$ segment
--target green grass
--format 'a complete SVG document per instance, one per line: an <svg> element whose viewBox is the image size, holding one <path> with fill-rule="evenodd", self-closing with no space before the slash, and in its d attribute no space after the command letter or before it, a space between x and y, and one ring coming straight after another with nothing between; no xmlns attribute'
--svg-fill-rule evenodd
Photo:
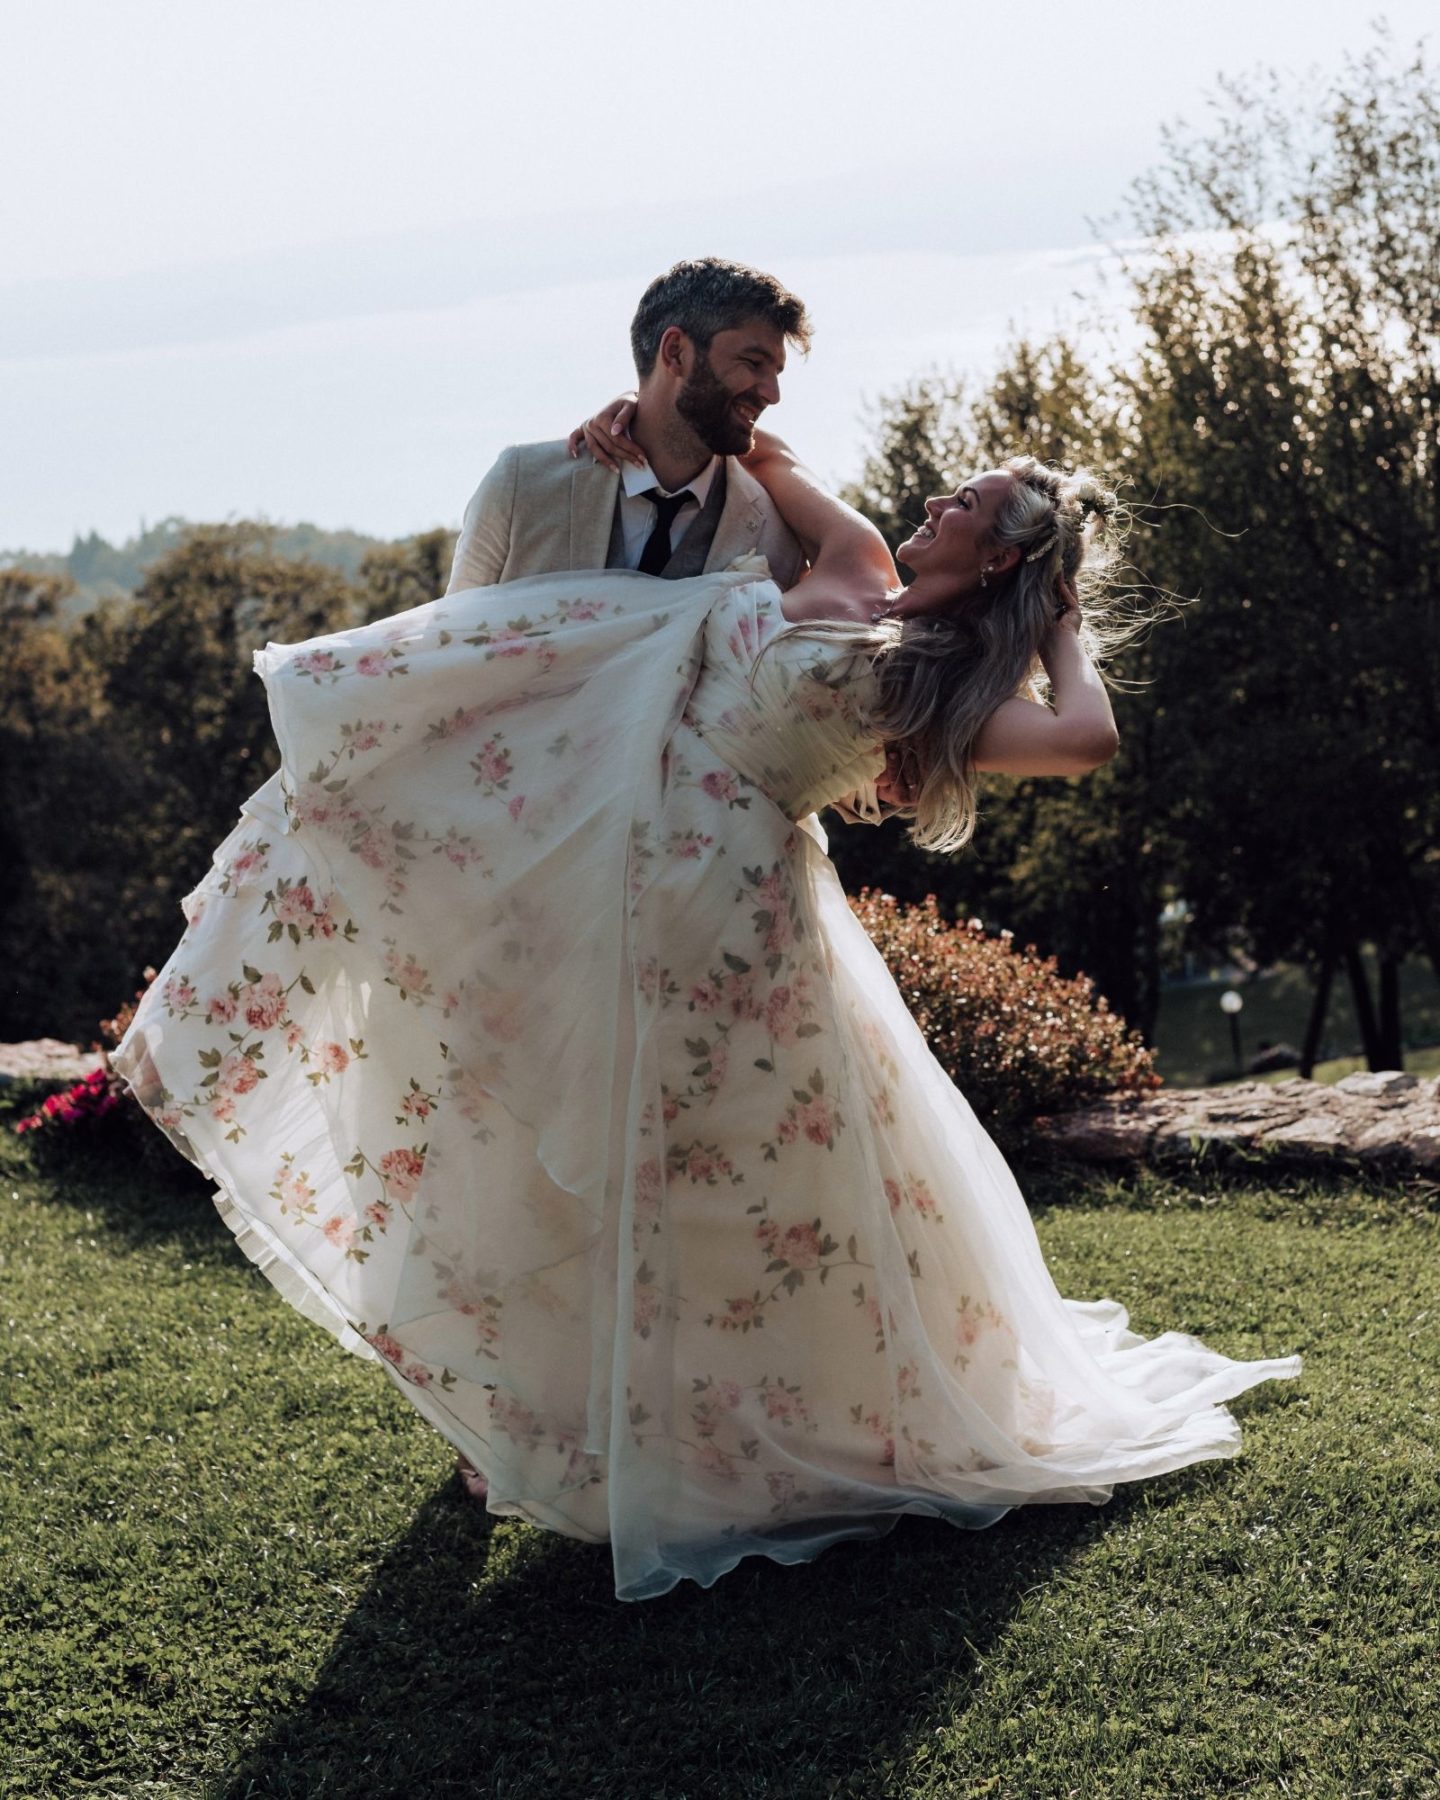
<svg viewBox="0 0 1440 1800"><path fill-rule="evenodd" d="M979 1534L908 1519L887 1539L788 1569L750 1560L706 1593L689 1586L637 1606L614 1601L607 1554L512 1523L492 1523L459 1493L449 1451L383 1379L292 1313L236 1250L200 1188L147 1177L118 1157L81 1156L39 1172L7 1131L0 1153L0 1317L5 1320L0 1546L0 1795L418 1800L443 1797L946 1796L947 1800L1292 1795L1317 1800L1440 1794L1433 1725L1440 1714L1436 1394L1440 1391L1440 1277L1433 1193L1205 1175L1121 1184L1052 1172L1035 1186L1040 1236L1064 1292L1122 1298L1144 1331L1182 1324L1231 1354L1305 1352L1306 1374L1238 1401L1247 1441L1241 1458L1121 1490L1108 1508L1030 1508Z"/></svg>

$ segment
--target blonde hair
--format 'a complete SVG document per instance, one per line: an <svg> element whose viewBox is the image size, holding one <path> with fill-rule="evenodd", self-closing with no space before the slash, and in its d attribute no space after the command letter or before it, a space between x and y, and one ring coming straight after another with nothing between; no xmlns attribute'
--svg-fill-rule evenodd
<svg viewBox="0 0 1440 1800"><path fill-rule="evenodd" d="M999 465L1015 478L997 512L990 540L999 551L1013 546L1021 553L1016 565L949 613L862 625L842 620L807 621L788 627L770 642L795 633L854 643L857 655L868 655L878 682L872 720L886 742L905 742L916 754L921 776L909 837L920 849L956 851L973 836L978 812L974 746L981 727L1000 704L1023 693L1040 700L1048 687L1038 651L1057 618L1059 578L1063 575L1077 590L1082 604L1080 640L1097 665L1135 635L1144 622L1120 617L1112 601L1113 578L1119 562L1120 523L1117 497L1083 469L1067 475L1023 454Z"/></svg>

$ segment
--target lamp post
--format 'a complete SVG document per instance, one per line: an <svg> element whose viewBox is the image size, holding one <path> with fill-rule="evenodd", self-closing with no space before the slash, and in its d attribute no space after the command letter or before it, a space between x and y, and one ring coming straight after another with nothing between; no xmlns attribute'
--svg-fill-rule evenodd
<svg viewBox="0 0 1440 1800"><path fill-rule="evenodd" d="M1243 998L1239 992L1230 988L1222 994L1219 1003L1229 1022L1233 1055L1237 1073L1243 1073L1243 1056L1241 1042L1239 1017L1244 1005Z"/></svg>

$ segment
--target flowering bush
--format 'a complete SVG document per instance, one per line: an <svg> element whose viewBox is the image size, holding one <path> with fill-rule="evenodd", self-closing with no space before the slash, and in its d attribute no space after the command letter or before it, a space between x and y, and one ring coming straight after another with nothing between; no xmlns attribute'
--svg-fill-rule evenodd
<svg viewBox="0 0 1440 1800"><path fill-rule="evenodd" d="M66 1089L48 1096L39 1109L16 1124L14 1129L19 1133L65 1125L75 1125L100 1119L112 1111L120 1101L123 1090L117 1078L105 1067L100 1067Z"/></svg>
<svg viewBox="0 0 1440 1800"><path fill-rule="evenodd" d="M1037 1115L1072 1108L1114 1090L1148 1091L1160 1085L1150 1051L1082 974L1070 980L1058 974L1054 958L1040 958L1033 945L1018 951L1010 931L988 936L979 920L952 924L943 919L933 894L921 906L903 906L890 896L864 889L849 903L887 964L934 1055L996 1138L1014 1143Z"/></svg>
<svg viewBox="0 0 1440 1800"><path fill-rule="evenodd" d="M113 1017L98 1023L99 1040L94 1046L101 1055L101 1066L64 1090L49 1095L36 1111L18 1121L14 1128L17 1133L43 1132L45 1140L58 1142L62 1134L67 1141L109 1140L116 1131L129 1135L142 1162L169 1165L176 1159L130 1095L126 1085L110 1065L109 1053L122 1039L143 993L143 987ZM154 968L145 969L145 985L155 978ZM157 1145L164 1154L155 1155Z"/></svg>

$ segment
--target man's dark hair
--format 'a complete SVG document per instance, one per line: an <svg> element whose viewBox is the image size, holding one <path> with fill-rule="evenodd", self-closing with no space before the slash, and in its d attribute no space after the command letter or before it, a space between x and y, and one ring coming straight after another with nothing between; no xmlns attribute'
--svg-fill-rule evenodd
<svg viewBox="0 0 1440 1800"><path fill-rule="evenodd" d="M803 302L769 274L719 257L681 261L651 283L641 298L631 326L632 351L638 375L643 378L654 368L662 335L672 325L682 329L702 353L707 352L715 335L756 318L767 322L808 354L812 327Z"/></svg>

